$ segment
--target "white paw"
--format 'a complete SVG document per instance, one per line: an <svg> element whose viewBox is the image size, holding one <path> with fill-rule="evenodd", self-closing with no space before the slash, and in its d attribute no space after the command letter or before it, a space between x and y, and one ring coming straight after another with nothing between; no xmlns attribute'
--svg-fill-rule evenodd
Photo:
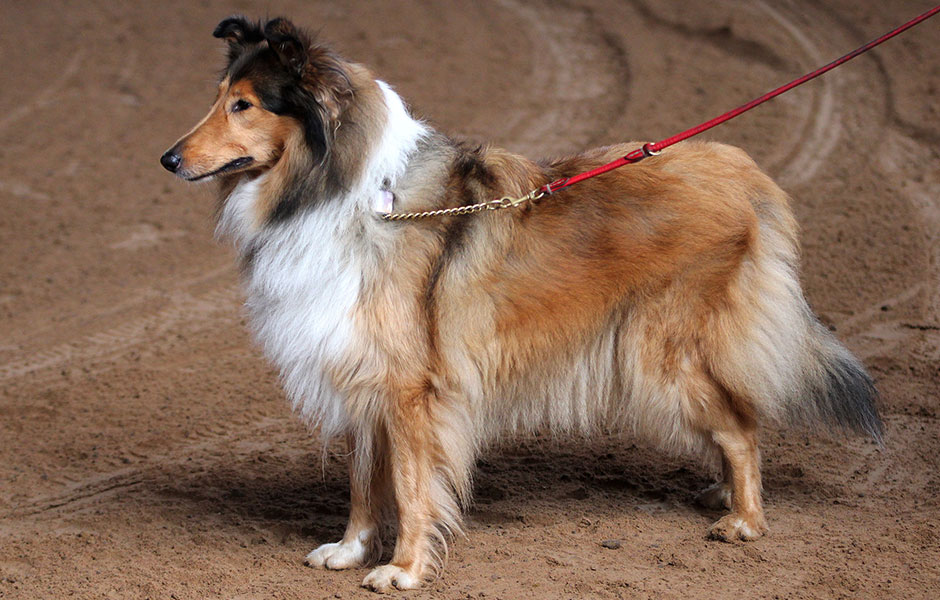
<svg viewBox="0 0 940 600"><path fill-rule="evenodd" d="M334 570L351 568L363 566L369 558L369 548L357 538L349 542L330 543L322 545L307 555L304 563L309 566Z"/></svg>
<svg viewBox="0 0 940 600"><path fill-rule="evenodd" d="M369 573L362 582L362 586L377 592L389 592L395 590L402 590L415 589L421 585L420 578L412 575L403 569L392 564L388 564L376 568Z"/></svg>

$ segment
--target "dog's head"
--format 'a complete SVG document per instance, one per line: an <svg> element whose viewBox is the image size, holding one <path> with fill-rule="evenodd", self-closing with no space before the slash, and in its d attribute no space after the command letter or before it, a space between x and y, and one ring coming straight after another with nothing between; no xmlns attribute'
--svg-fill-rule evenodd
<svg viewBox="0 0 940 600"><path fill-rule="evenodd" d="M347 104L354 94L346 63L285 19L280 18L264 23L253 23L242 17L224 19L216 28L213 36L226 40L229 46L228 63L220 80L216 99L207 115L161 157L161 164L168 170L189 181L206 180L219 176L248 172L262 173L276 164L293 138L301 138L316 164L326 161L334 133Z"/></svg>

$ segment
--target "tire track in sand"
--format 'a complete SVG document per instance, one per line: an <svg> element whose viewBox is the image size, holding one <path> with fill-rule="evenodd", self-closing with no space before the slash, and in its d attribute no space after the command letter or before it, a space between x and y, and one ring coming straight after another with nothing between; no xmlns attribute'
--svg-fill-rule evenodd
<svg viewBox="0 0 940 600"><path fill-rule="evenodd" d="M582 145L591 143L600 131L606 132L608 123L598 123L597 114L603 114L605 121L612 122L619 114L629 95L629 86L614 67L629 68L622 51L603 31L599 36L594 29L597 24L589 9L565 4L549 8L513 0L499 0L499 4L525 24L521 34L531 42L530 70L518 87L526 91L521 103L503 120L501 127L516 148L528 153L542 155L548 150L578 151ZM585 64L593 66L588 73Z"/></svg>
<svg viewBox="0 0 940 600"><path fill-rule="evenodd" d="M841 112L836 101L836 90L839 74L832 72L812 82L813 102L799 105L803 108L799 129L801 133L794 147L787 152L780 166L777 178L783 186L798 186L813 179L824 161L838 146L843 128ZM784 29L807 58L800 63L804 70L814 69L830 61L812 40L806 31L782 12L761 0L754 5Z"/></svg>
<svg viewBox="0 0 940 600"><path fill-rule="evenodd" d="M204 321L218 314L230 314L240 301L240 292L237 286L215 288L200 295L192 295L181 289L170 294L170 305L154 313L127 321L114 327L87 335L70 342L62 343L19 359L0 365L0 381L21 377L34 372L51 369L73 361L105 360L117 357L133 347L152 342L175 326L195 321Z"/></svg>
<svg viewBox="0 0 940 600"><path fill-rule="evenodd" d="M55 99L56 94L61 90L78 71L84 58L85 50L79 49L74 53L69 61L56 78L51 81L46 87L39 91L31 101L24 103L0 119L0 132L31 113L52 103Z"/></svg>

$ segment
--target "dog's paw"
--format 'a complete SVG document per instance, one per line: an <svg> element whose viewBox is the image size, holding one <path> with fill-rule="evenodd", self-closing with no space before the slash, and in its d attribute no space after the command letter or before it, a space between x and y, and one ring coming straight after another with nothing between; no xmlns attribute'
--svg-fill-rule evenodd
<svg viewBox="0 0 940 600"><path fill-rule="evenodd" d="M358 539L347 542L330 543L322 545L307 555L304 562L308 566L333 570L352 568L363 566L370 560L370 548Z"/></svg>
<svg viewBox="0 0 940 600"><path fill-rule="evenodd" d="M708 534L710 538L728 542L737 540L752 541L759 538L769 531L763 516L748 517L733 513L723 517L711 526Z"/></svg>
<svg viewBox="0 0 940 600"><path fill-rule="evenodd" d="M376 568L369 573L364 579L361 586L376 592L385 593L395 590L406 590L418 588L422 582L420 576L416 576L401 568L392 564L388 564Z"/></svg>
<svg viewBox="0 0 940 600"><path fill-rule="evenodd" d="M732 507L732 492L729 486L722 483L717 483L702 491L696 498L696 502L703 507L714 510L718 510L725 509L730 510Z"/></svg>

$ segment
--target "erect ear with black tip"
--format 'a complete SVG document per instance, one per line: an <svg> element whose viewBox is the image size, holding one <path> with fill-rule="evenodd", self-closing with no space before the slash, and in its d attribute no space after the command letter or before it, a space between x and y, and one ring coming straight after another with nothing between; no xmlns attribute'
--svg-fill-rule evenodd
<svg viewBox="0 0 940 600"><path fill-rule="evenodd" d="M223 20L217 26L213 32L214 37L226 40L229 44L229 54L231 60L237 57L246 46L259 43L265 39L259 24L250 22L245 18L241 16L234 16Z"/></svg>
<svg viewBox="0 0 940 600"><path fill-rule="evenodd" d="M288 20L281 18L277 18L268 22L264 28L264 36L272 49L276 54L283 65L298 76L302 75L307 64L307 46L305 36Z"/></svg>

